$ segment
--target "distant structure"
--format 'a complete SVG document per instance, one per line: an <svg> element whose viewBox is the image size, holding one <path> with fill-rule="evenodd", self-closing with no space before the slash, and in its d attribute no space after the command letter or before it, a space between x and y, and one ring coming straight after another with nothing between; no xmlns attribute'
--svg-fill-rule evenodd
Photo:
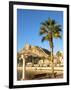
<svg viewBox="0 0 71 90"><path fill-rule="evenodd" d="M32 65L28 63L36 64L42 62L46 62L47 59L48 61L48 56L50 55L50 51L47 50L43 48L36 46L32 46L28 44L26 44L24 48L17 53L17 59L18 57L18 61L22 54L25 60L25 64L28 65ZM43 60L41 59L45 59L45 61Z"/></svg>

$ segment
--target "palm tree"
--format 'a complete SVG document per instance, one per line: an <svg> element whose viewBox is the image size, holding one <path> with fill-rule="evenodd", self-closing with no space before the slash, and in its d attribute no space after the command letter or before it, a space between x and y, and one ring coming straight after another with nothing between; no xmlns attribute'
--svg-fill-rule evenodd
<svg viewBox="0 0 71 90"><path fill-rule="evenodd" d="M53 43L53 38L57 38L55 39L60 38L61 38L61 34L62 28L61 30L61 25L60 25L54 20L50 18L47 18L49 19L41 23L40 30L40 35L44 36L42 38L42 42L46 40L47 41L49 42L50 47L51 51L51 55L52 67L52 77L54 77L54 66L53 53L54 44Z"/></svg>
<svg viewBox="0 0 71 90"><path fill-rule="evenodd" d="M62 53L63 52L57 51L56 56L57 54L59 66L61 64L60 57L64 56L62 54Z"/></svg>

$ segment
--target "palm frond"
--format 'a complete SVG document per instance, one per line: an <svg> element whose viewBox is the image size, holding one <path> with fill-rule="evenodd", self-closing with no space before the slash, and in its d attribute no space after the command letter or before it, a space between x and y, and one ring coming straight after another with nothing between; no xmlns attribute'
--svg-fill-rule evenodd
<svg viewBox="0 0 71 90"><path fill-rule="evenodd" d="M56 23L56 21L54 20L52 20L52 25L55 25Z"/></svg>
<svg viewBox="0 0 71 90"><path fill-rule="evenodd" d="M55 32L57 33L53 33L53 37L56 38L62 38L62 36L60 32Z"/></svg>
<svg viewBox="0 0 71 90"><path fill-rule="evenodd" d="M42 37L42 41L41 39L42 42L46 40L48 40L49 41L50 39L47 34L46 36Z"/></svg>
<svg viewBox="0 0 71 90"><path fill-rule="evenodd" d="M58 38L62 39L62 35L59 35Z"/></svg>
<svg viewBox="0 0 71 90"><path fill-rule="evenodd" d="M57 24L54 26L54 30L56 31L60 31L61 33L62 29L62 26Z"/></svg>
<svg viewBox="0 0 71 90"><path fill-rule="evenodd" d="M42 40L40 41L44 42L45 41L45 37L42 37Z"/></svg>
<svg viewBox="0 0 71 90"><path fill-rule="evenodd" d="M47 25L46 22L41 22L41 25L46 26Z"/></svg>
<svg viewBox="0 0 71 90"><path fill-rule="evenodd" d="M40 35L47 34L48 34L48 31L46 27L41 26L40 29L40 34L39 32Z"/></svg>

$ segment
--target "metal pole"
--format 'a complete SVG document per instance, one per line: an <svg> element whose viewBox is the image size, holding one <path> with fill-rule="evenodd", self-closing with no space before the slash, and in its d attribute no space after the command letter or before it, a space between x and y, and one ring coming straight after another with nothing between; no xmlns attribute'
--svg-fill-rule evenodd
<svg viewBox="0 0 71 90"><path fill-rule="evenodd" d="M22 78L24 81L25 77L25 59L23 55L21 55L21 57L23 61L22 72Z"/></svg>

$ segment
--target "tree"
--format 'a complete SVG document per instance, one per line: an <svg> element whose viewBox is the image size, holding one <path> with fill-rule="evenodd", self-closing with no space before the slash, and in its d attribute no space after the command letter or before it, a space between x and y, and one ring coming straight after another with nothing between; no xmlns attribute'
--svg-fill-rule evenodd
<svg viewBox="0 0 71 90"><path fill-rule="evenodd" d="M49 42L50 47L51 51L51 55L52 67L52 77L54 77L54 67L53 54L53 50L54 46L53 42L53 38L57 38L55 39L60 38L61 38L61 34L62 28L61 30L61 25L60 25L54 20L50 18L47 18L49 19L41 23L40 30L40 35L42 35L42 42L46 40L47 41Z"/></svg>
<svg viewBox="0 0 71 90"><path fill-rule="evenodd" d="M60 65L61 64L60 57L64 56L61 54L63 53L59 51L58 50L56 54L58 58L58 64Z"/></svg>

